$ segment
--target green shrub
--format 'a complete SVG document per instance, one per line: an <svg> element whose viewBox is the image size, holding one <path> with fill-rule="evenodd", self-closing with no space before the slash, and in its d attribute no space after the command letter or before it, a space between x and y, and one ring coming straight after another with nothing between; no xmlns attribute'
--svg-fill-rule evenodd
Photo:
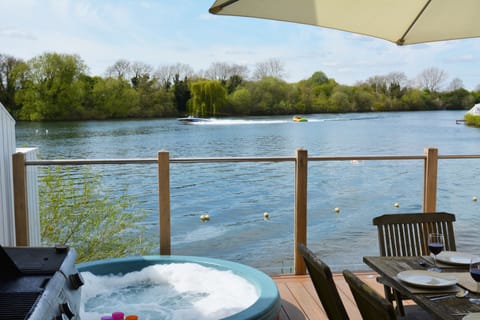
<svg viewBox="0 0 480 320"><path fill-rule="evenodd" d="M41 241L43 245L50 246L57 244L63 244L75 248L78 254L77 262L81 262L133 255L142 255L151 253L153 244L149 238L145 239L142 235L145 228L139 223L145 218L146 213L140 210L131 211L135 204L135 200L124 192L120 197L114 198L111 191L101 189L101 174L94 174L88 169L78 172L74 172L71 167L58 167L48 167L40 179L39 193L40 199Z"/></svg>
<svg viewBox="0 0 480 320"><path fill-rule="evenodd" d="M465 124L477 127L480 127L480 116L477 115L467 114L464 116Z"/></svg>

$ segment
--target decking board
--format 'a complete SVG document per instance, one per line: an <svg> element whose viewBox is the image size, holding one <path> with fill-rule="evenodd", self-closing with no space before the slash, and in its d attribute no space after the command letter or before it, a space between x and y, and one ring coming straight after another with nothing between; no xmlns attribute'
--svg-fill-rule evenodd
<svg viewBox="0 0 480 320"><path fill-rule="evenodd" d="M280 275L272 277L276 283L282 300L282 309L279 316L279 320L328 320L328 319L318 297L309 275ZM357 308L348 286L341 273L334 273L334 280L336 284L343 302L351 320L361 320L360 314ZM359 272L357 275L381 294L383 295L383 287L375 279L377 275L372 272Z"/></svg>
<svg viewBox="0 0 480 320"><path fill-rule="evenodd" d="M328 320L309 275L277 275L271 277L276 282L282 301L282 305L278 320ZM350 320L361 320L361 316L359 312L347 283L341 273L334 273L333 277L342 300L349 316ZM374 272L363 271L355 273L358 277L383 296L384 292L383 285L376 281L377 274ZM431 319L431 316L427 314L412 301L407 300L403 303L409 308L407 320L422 320Z"/></svg>

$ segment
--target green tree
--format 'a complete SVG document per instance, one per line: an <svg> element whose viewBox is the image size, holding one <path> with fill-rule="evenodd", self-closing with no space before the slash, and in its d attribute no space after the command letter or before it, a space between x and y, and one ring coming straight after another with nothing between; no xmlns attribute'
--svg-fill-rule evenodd
<svg viewBox="0 0 480 320"><path fill-rule="evenodd" d="M49 120L74 119L78 117L82 112L83 91L78 79L85 71L86 67L82 60L76 55L72 55L51 53L46 53L28 61L28 70L21 89L17 93L16 98L18 102L22 104L22 109L19 116L23 120Z"/></svg>
<svg viewBox="0 0 480 320"><path fill-rule="evenodd" d="M145 118L168 116L173 116L177 114L173 101L173 93L168 91L167 87L161 86L160 82L157 76L152 76L153 68L149 65L140 62L136 62L130 65L130 69L133 74L131 81L132 85L138 96L138 107L132 109L129 113L129 116Z"/></svg>
<svg viewBox="0 0 480 320"><path fill-rule="evenodd" d="M306 80L300 81L297 86L298 90L298 97L299 105L297 108L297 112L306 113L318 113L327 112L329 109L329 99L332 94L333 90L338 84L333 79L329 79L323 72L317 70L311 77Z"/></svg>
<svg viewBox="0 0 480 320"><path fill-rule="evenodd" d="M24 61L17 59L12 56L0 54L0 103L2 103L13 117L17 119L20 109L20 105L16 103L15 99L15 95L23 78L24 73L26 69L26 65Z"/></svg>
<svg viewBox="0 0 480 320"><path fill-rule="evenodd" d="M158 108L158 99L159 97L156 92L164 89L156 89L158 82L156 78L151 78L149 74L145 73L141 74L137 73L131 80L132 84L138 95L139 103L139 107L134 110L138 113L132 113L133 116L140 117L149 116L147 117L160 116L163 114L161 108Z"/></svg>
<svg viewBox="0 0 480 320"><path fill-rule="evenodd" d="M176 108L174 104L174 97L173 92L169 91L163 87L149 87L140 93L140 103L141 113L139 116L148 118L155 117L159 117L174 116L178 114Z"/></svg>
<svg viewBox="0 0 480 320"><path fill-rule="evenodd" d="M307 80L306 81L309 85L313 86L317 86L322 85L328 83L329 80L325 73L321 71L316 71L318 72L313 73L311 77Z"/></svg>
<svg viewBox="0 0 480 320"><path fill-rule="evenodd" d="M407 90L401 99L403 103L405 111L410 110L410 111L427 110L439 110L440 101L433 95L428 91L411 88Z"/></svg>
<svg viewBox="0 0 480 320"><path fill-rule="evenodd" d="M374 96L372 90L370 86L356 86L353 91L352 98L352 110L355 112L367 112L372 111L372 107L374 102Z"/></svg>
<svg viewBox="0 0 480 320"><path fill-rule="evenodd" d="M82 91L83 99L82 103L83 115L77 119L83 120L81 119L94 119L96 114L95 108L95 104L93 91L97 82L104 80L100 77L96 76L95 78L85 74L79 76L78 81Z"/></svg>
<svg viewBox="0 0 480 320"><path fill-rule="evenodd" d="M290 85L284 81L273 77L265 77L260 80L255 82L251 82L245 87L249 90L252 99L251 114L256 115L275 115L292 113L297 102L295 99L297 97L294 86Z"/></svg>
<svg viewBox="0 0 480 320"><path fill-rule="evenodd" d="M338 85L335 80L331 79L327 79L329 81L318 84L313 87L313 93L315 97L314 101L313 106L312 112L326 112L329 108L329 102L328 102L334 91L334 90Z"/></svg>
<svg viewBox="0 0 480 320"><path fill-rule="evenodd" d="M472 92L472 96L474 97L475 101L474 103L479 103L480 101L480 85L478 85L476 90Z"/></svg>
<svg viewBox="0 0 480 320"><path fill-rule="evenodd" d="M244 85L238 88L227 97L226 110L229 114L243 115L247 115L251 113L252 99L250 92Z"/></svg>
<svg viewBox="0 0 480 320"><path fill-rule="evenodd" d="M296 88L298 92L299 99L298 100L298 105L299 109L304 110L300 112L303 113L308 113L310 112L314 113L315 112L313 107L314 101L315 98L313 89L311 85L306 81L308 80L303 80L298 82Z"/></svg>
<svg viewBox="0 0 480 320"><path fill-rule="evenodd" d="M139 112L139 100L138 93L129 84L127 80L116 78L107 78L95 82L92 94L93 94L94 108L96 113L94 117L98 119L121 118L127 118Z"/></svg>
<svg viewBox="0 0 480 320"><path fill-rule="evenodd" d="M236 90L243 82L243 78L239 75L233 75L229 77L230 78L226 81L226 85L228 93L229 94L230 94Z"/></svg>
<svg viewBox="0 0 480 320"><path fill-rule="evenodd" d="M215 116L217 112L221 111L226 102L226 98L227 94L225 89L219 80L200 80L199 81L191 82L190 86L191 98L188 105L188 110L190 114L198 115L203 117L210 116Z"/></svg>
<svg viewBox="0 0 480 320"><path fill-rule="evenodd" d="M460 89L458 89L443 93L439 96L442 101L442 105L444 109L451 110L463 110L470 109L474 104L475 97L471 93L461 87Z"/></svg>
<svg viewBox="0 0 480 320"><path fill-rule="evenodd" d="M187 77L184 78L184 80L180 80L179 74L177 73L174 78L173 85L174 100L177 109L180 114L185 114L187 111L187 103L191 96L190 90Z"/></svg>
<svg viewBox="0 0 480 320"><path fill-rule="evenodd" d="M126 192L116 200L108 189L101 189L101 176L86 169L80 172L75 172L67 167L58 166L53 168L49 167L40 179L40 200L41 240L43 245L50 246L56 244L63 244L75 248L78 254L77 262L79 262L131 255L138 255L151 254L154 245L149 238L143 236L145 228L140 222L146 217L146 213L135 208L136 203L134 198L127 196Z"/></svg>
<svg viewBox="0 0 480 320"><path fill-rule="evenodd" d="M347 86L340 85L340 86L335 87L331 96L329 100L329 107L328 112L352 112L352 103L351 99L352 95L352 88Z"/></svg>

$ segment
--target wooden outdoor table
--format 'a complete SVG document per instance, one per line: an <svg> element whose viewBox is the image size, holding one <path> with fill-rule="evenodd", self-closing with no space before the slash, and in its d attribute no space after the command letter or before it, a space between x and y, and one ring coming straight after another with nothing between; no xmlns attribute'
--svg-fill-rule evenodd
<svg viewBox="0 0 480 320"><path fill-rule="evenodd" d="M407 270L426 270L432 265L425 265L423 262L426 257L402 257L368 256L363 258L364 262L386 280L389 286L397 290L406 297L413 300L420 306L439 319L450 320L455 320L462 319L466 313L473 312L480 312L480 305L469 302L468 298L464 298L450 297L439 300L431 300L431 296L435 295L435 289L430 290L430 292L425 292L419 293L417 289L412 287L398 279L396 276L399 272ZM460 267L450 267L441 270L444 272L468 272L468 267L458 266Z"/></svg>

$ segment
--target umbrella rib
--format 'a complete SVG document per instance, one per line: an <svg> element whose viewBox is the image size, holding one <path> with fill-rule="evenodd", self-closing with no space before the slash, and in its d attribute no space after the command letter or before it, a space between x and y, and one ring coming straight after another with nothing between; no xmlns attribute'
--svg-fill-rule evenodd
<svg viewBox="0 0 480 320"><path fill-rule="evenodd" d="M428 0L422 9L415 18L400 39L399 38L396 42L397 45L403 45L405 41L405 38L410 31L416 23L420 17L426 9L430 4L432 0Z"/></svg>
<svg viewBox="0 0 480 320"><path fill-rule="evenodd" d="M229 0L221 4L214 7L211 7L209 10L210 13L215 14L219 13L224 8L231 5L232 4L240 0Z"/></svg>

